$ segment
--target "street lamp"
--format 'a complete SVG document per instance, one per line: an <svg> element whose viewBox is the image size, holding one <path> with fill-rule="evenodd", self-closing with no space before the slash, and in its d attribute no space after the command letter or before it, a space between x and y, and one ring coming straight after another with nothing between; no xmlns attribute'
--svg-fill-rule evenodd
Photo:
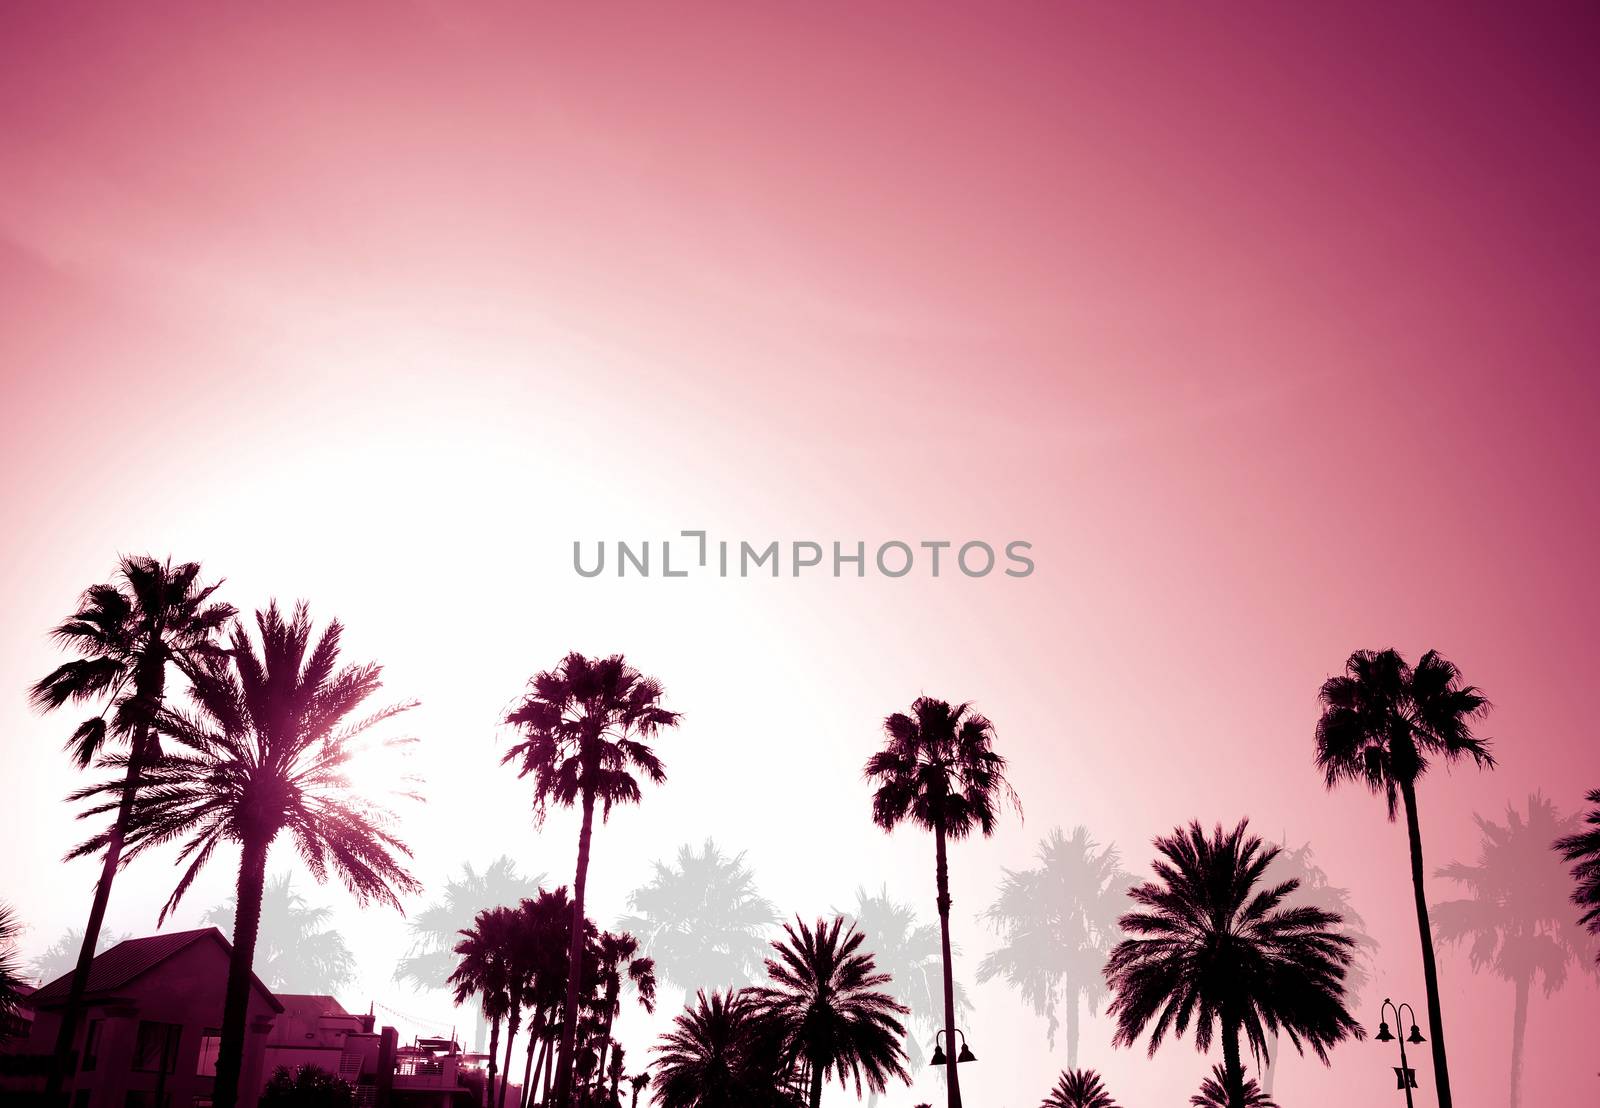
<svg viewBox="0 0 1600 1108"><path fill-rule="evenodd" d="M1401 1009L1411 1013L1410 1033L1399 1041L1401 1065L1395 1068L1397 1087L1405 1091L1407 1108L1413 1108L1412 1089L1417 1087L1415 1072L1407 1064L1405 1048L1407 1043L1420 1044L1425 1041L1415 1020L1415 1013L1409 1004L1403 1003L1397 1006L1386 997L1380 1012L1380 1027L1374 1039L1380 1042L1396 1041L1397 1037L1390 1029L1387 1021L1382 1018L1389 1010L1393 1009L1396 1027L1402 1026Z"/></svg>
<svg viewBox="0 0 1600 1108"><path fill-rule="evenodd" d="M937 1066L946 1064L948 1059L941 1042L942 1037L947 1033L942 1029L936 1035L936 1043L934 1052L930 1060L930 1065ZM960 1035L961 1043L956 1060L957 1064L977 1061L976 1057L971 1051L967 1044L963 1030L956 1029L956 1034Z"/></svg>

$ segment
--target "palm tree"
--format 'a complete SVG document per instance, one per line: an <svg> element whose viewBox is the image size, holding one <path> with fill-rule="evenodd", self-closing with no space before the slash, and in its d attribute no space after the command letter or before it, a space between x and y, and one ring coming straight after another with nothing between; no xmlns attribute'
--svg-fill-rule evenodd
<svg viewBox="0 0 1600 1108"><path fill-rule="evenodd" d="M772 903L759 894L744 854L726 855L708 837L698 852L688 844L680 846L674 863L655 862L652 879L629 894L630 913L617 926L638 937L644 950L654 959L662 978L683 990L686 996L705 988L747 986L759 976L769 941L769 932L779 921Z"/></svg>
<svg viewBox="0 0 1600 1108"><path fill-rule="evenodd" d="M178 747L151 762L126 837L130 859L151 848L185 838L177 859L188 863L160 916L169 915L220 844L238 843L241 854L236 890L237 914L225 998L214 1095L215 1108L233 1108L238 1096L248 1002L270 847L284 831L315 880L322 882L331 870L362 904L374 901L402 910L396 893L420 889L400 860L410 851L388 828L392 814L357 796L346 773L360 736L415 705L411 701L375 710L363 718L351 717L381 686L381 670L376 664L338 665L342 624L333 620L314 642L309 614L302 602L286 620L274 602L256 615L259 649L243 627L235 626L226 658L213 659L193 676L193 712L163 711L158 721L161 733ZM115 782L79 791L78 799L115 796L122 790ZM103 849L110 833L101 833L75 849L73 857ZM118 802L101 800L87 815L109 811ZM105 758L115 767L128 759Z"/></svg>
<svg viewBox="0 0 1600 1108"><path fill-rule="evenodd" d="M1449 765L1469 755L1481 769L1494 766L1488 741L1475 736L1472 727L1486 715L1490 704L1476 687L1462 684L1459 670L1435 651L1426 652L1413 669L1396 650L1358 651L1348 658L1345 673L1327 679L1319 693L1322 710L1315 732L1316 762L1329 789L1345 781L1361 783L1385 797L1391 822L1403 804L1408 833L1414 900L1420 939L1439 1108L1452 1108L1438 981L1424 882L1424 866L1415 787L1434 759Z"/></svg>
<svg viewBox="0 0 1600 1108"><path fill-rule="evenodd" d="M1595 806L1583 818L1588 830L1572 832L1554 844L1571 866L1576 887L1570 899L1584 911L1580 921L1594 934L1600 935L1600 789L1590 790L1586 797L1588 803ZM1600 964L1600 951L1596 961Z"/></svg>
<svg viewBox="0 0 1600 1108"><path fill-rule="evenodd" d="M1058 1083L1042 1103L1041 1108L1119 1108L1106 1090L1099 1074L1092 1070L1082 1070L1074 1068L1062 1072Z"/></svg>
<svg viewBox="0 0 1600 1108"><path fill-rule="evenodd" d="M883 886L877 894L869 894L863 889L857 889L855 910L846 914L855 928L863 933L881 970L891 977L890 991L908 1010L907 1033L901 1045L907 1054L907 1068L914 1072L925 1062L918 1030L931 1031L940 1024L942 965L939 929L933 924L919 924L913 907L893 900ZM960 982L956 983L956 1006L959 1014L971 1008Z"/></svg>
<svg viewBox="0 0 1600 1108"><path fill-rule="evenodd" d="M21 971L17 955L17 941L21 933L22 927L12 908L4 903L0 903L0 1043L14 1033L13 1015L22 995Z"/></svg>
<svg viewBox="0 0 1600 1108"><path fill-rule="evenodd" d="M1009 799L1020 813L1020 803L1005 776L1006 760L993 750L994 729L989 720L971 710L970 704L953 705L930 697L918 697L908 713L893 713L884 720L886 746L868 760L864 775L878 785L873 798L874 823L888 831L908 820L933 833L935 839L937 907L940 921L943 970L945 1041L954 1042L956 1001L949 924L950 906L947 841L965 839L975 828L987 837L993 833L1001 801ZM960 1108L961 1102L955 1050L949 1050L946 1068L948 1108Z"/></svg>
<svg viewBox="0 0 1600 1108"><path fill-rule="evenodd" d="M29 972L33 980L41 985L51 982L73 971L84 940L83 932L69 927L48 947L30 961ZM96 956L132 937L129 933L106 932L103 928L93 950Z"/></svg>
<svg viewBox="0 0 1600 1108"><path fill-rule="evenodd" d="M1437 875L1462 885L1470 896L1434 905L1434 917L1438 937L1448 943L1470 942L1469 958L1474 971L1489 970L1514 985L1509 1103L1514 1108L1520 1103L1523 1052L1530 990L1536 976L1547 998L1565 985L1571 964L1587 964L1589 944L1568 900L1566 875L1550 844L1577 829L1576 818L1562 818L1550 801L1536 793L1528 799L1526 815L1508 807L1505 825L1475 816L1482 836L1478 861L1472 865L1457 862L1438 870Z"/></svg>
<svg viewBox="0 0 1600 1108"><path fill-rule="evenodd" d="M645 1012L653 1014L656 991L656 979L653 960L639 955L639 941L630 934L604 932L597 939L598 967L597 989L602 993L599 1006L602 1023L597 1039L598 1045L597 1071L602 1077L607 1073L606 1060L614 1019L621 1009L621 990L625 982L634 989Z"/></svg>
<svg viewBox="0 0 1600 1108"><path fill-rule="evenodd" d="M538 890L536 897L523 899L519 908L523 918L518 929L518 941L523 948L519 960L520 980L516 983L519 1003L531 1011L523 1088L523 1105L533 1104L534 1091L547 1066L552 1029L566 993L568 966L569 933L572 923L571 902L565 885L552 891ZM597 930L592 922L585 919L585 979L590 980L598 975Z"/></svg>
<svg viewBox="0 0 1600 1108"><path fill-rule="evenodd" d="M81 595L76 612L51 632L58 645L80 656L62 664L30 688L33 707L48 713L70 703L96 702L101 710L78 726L66 745L80 769L88 768L113 741L128 748L114 825L103 838L105 855L61 1017L47 1081L46 1101L54 1102L69 1071L82 1000L121 857L144 765L160 752L154 724L164 705L169 665L187 672L215 654L215 637L236 614L232 606L211 601L219 584L201 585L199 563L158 562L149 556L123 556L111 582L92 586Z"/></svg>
<svg viewBox="0 0 1600 1108"><path fill-rule="evenodd" d="M1083 826L1077 826L1069 837L1056 827L1039 843L1037 868L1020 871L1005 870L995 902L983 916L1004 937L1004 944L981 962L977 979L982 983L999 976L1019 991L1037 1014L1047 1017L1047 1040L1053 1050L1059 1022L1057 1008L1065 1009L1068 1068L1075 1071L1078 1064L1080 1006L1095 1014L1106 990L1102 967L1119 936L1116 922L1124 907L1132 876L1122 869L1115 847L1100 848Z"/></svg>
<svg viewBox="0 0 1600 1108"><path fill-rule="evenodd" d="M1118 1020L1114 1044L1129 1047L1149 1028L1152 1057L1170 1031L1180 1038L1193 1025L1196 1047L1204 1053L1219 1034L1224 1052L1223 1078L1230 1108L1242 1108L1247 1094L1240 1049L1242 1035L1259 1059L1269 1034L1281 1029L1300 1052L1306 1043L1326 1065L1328 1049L1348 1037L1364 1035L1344 1007L1345 976L1352 959L1353 940L1338 930L1338 915L1310 906L1289 907L1283 902L1298 886L1293 879L1272 887L1261 881L1278 850L1247 834L1246 821L1227 833L1220 825L1209 838L1197 822L1157 840L1156 881L1136 885L1128 894L1138 907L1118 921L1128 936L1113 949L1105 971L1113 996L1107 1012Z"/></svg>
<svg viewBox="0 0 1600 1108"><path fill-rule="evenodd" d="M516 909L501 906L480 911L470 927L463 929L454 951L460 960L447 982L454 987L454 1001L459 1007L475 997L483 1015L491 1024L490 1032L485 1106L494 1106L500 1028L511 1007L512 966L511 961L518 922Z"/></svg>
<svg viewBox="0 0 1600 1108"><path fill-rule="evenodd" d="M1191 1098L1190 1103L1195 1108L1277 1108L1276 1103L1264 1092L1253 1079L1244 1081L1242 1089L1232 1098L1228 1091L1228 1076L1224 1066L1216 1066L1209 1077L1204 1080L1198 1093Z"/></svg>
<svg viewBox="0 0 1600 1108"><path fill-rule="evenodd" d="M523 879L510 857L502 854L480 872L469 863L462 863L460 875L446 879L443 895L407 921L412 940L406 956L397 965L395 978L419 991L442 988L455 965L453 950L462 931L470 927L478 912L491 907L514 904L537 895L545 875ZM475 1020L474 1049L482 1051L486 1025L479 1010Z"/></svg>
<svg viewBox="0 0 1600 1108"><path fill-rule="evenodd" d="M852 1080L859 1098L864 1087L880 1095L886 1090L889 1077L897 1077L911 1084L900 1044L906 1031L900 1019L908 1010L880 988L891 980L877 969L872 954L862 949L865 936L838 916L830 924L820 919L810 928L801 920L784 927L786 939L773 942L774 955L765 963L771 983L751 990L765 1017L783 1033L784 1056L809 1076L809 1108L819 1107L824 1081L833 1076L843 1085Z"/></svg>
<svg viewBox="0 0 1600 1108"><path fill-rule="evenodd" d="M619 655L594 660L576 652L568 654L555 669L538 673L530 680L530 691L505 718L523 737L505 753L501 763L518 762L520 776L535 776L535 817L541 821L551 802L568 807L579 804L582 813L573 897L573 927L570 939L568 984L556 1074L556 1103L565 1108L570 1102L580 1000L584 910L595 807L599 803L604 822L615 805L637 803L642 795L635 772L658 785L666 779L663 765L646 742L663 728L676 726L681 716L661 706L663 690L657 682L641 675Z"/></svg>
<svg viewBox="0 0 1600 1108"><path fill-rule="evenodd" d="M313 907L293 888L291 874L287 870L265 882L259 929L260 956L256 960L255 974L268 988L278 992L331 991L354 979L355 960L341 933L329 926L333 910L325 906ZM236 905L232 902L215 905L201 920L231 934L236 924Z"/></svg>
<svg viewBox="0 0 1600 1108"><path fill-rule="evenodd" d="M643 1071L632 1076L629 1080L632 1090L631 1108L637 1108L638 1099L644 1088L648 1087L651 1081L651 1074L647 1071Z"/></svg>
<svg viewBox="0 0 1600 1108"><path fill-rule="evenodd" d="M726 992L698 993L695 1002L675 1018L672 1030L656 1046L655 1074L646 1081L634 1078L635 1100L642 1086L653 1083L656 1104L664 1108L795 1108L801 1103L785 1066L780 1062L780 1042L749 989Z"/></svg>

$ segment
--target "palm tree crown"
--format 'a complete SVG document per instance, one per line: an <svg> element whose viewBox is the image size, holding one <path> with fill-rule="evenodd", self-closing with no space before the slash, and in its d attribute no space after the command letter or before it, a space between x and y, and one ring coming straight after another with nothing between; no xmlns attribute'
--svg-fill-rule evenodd
<svg viewBox="0 0 1600 1108"><path fill-rule="evenodd" d="M286 871L266 881L262 905L260 929L261 944L254 972L269 989L280 992L331 992L354 979L355 959L342 934L330 926L333 910L326 906L311 906L293 886L291 875ZM231 902L215 905L202 916L202 923L212 924L231 935L236 923L236 904Z"/></svg>
<svg viewBox="0 0 1600 1108"><path fill-rule="evenodd" d="M1117 1020L1116 1045L1129 1047L1148 1029L1152 1056L1169 1032L1181 1037L1192 1025L1197 1048L1206 1051L1220 1030L1228 1075L1235 1091L1244 1085L1238 1038L1243 1035L1258 1058L1266 1049L1268 1035L1281 1029L1300 1051L1307 1044L1325 1063L1330 1046L1363 1032L1344 1008L1344 978L1352 958L1353 940L1336 930L1339 916L1314 907L1286 907L1283 902L1298 887L1294 880L1269 888L1260 881L1278 851L1248 833L1245 821L1233 830L1206 834L1197 822L1157 840L1156 881L1136 885L1128 894L1138 907L1119 921L1128 936L1113 949L1105 971L1114 996L1108 1010Z"/></svg>
<svg viewBox="0 0 1600 1108"><path fill-rule="evenodd" d="M812 1108L817 1108L825 1080L835 1077L842 1086L853 1080L857 1097L865 1088L881 1095L892 1077L910 1082L900 1044L906 1030L899 1019L908 1010L880 988L891 980L877 970L872 954L863 949L864 935L839 916L829 923L819 919L813 927L799 920L784 928L786 938L773 943L775 955L766 962L771 983L752 990L767 1017L783 1030L786 1056L810 1073Z"/></svg>
<svg viewBox="0 0 1600 1108"><path fill-rule="evenodd" d="M1572 901L1585 911L1580 920L1594 934L1600 935L1600 788L1587 793L1586 801L1593 806L1585 816L1586 830L1575 831L1556 842L1555 847L1571 865L1576 887L1572 894Z"/></svg>
<svg viewBox="0 0 1600 1108"><path fill-rule="evenodd" d="M1005 776L1006 760L993 750L994 726L966 704L954 705L927 696L915 700L910 713L893 713L883 721L887 744L866 763L865 776L877 783L873 804L874 821L887 831L909 819L927 830L940 831L950 839L962 839L976 829L986 836L994 833L1001 801L1008 799L1020 809L1020 803Z"/></svg>
<svg viewBox="0 0 1600 1108"><path fill-rule="evenodd" d="M1057 1084L1042 1103L1041 1108L1119 1108L1106 1090L1099 1074L1092 1070L1070 1069L1062 1073Z"/></svg>
<svg viewBox="0 0 1600 1108"><path fill-rule="evenodd" d="M780 1039L763 1014L762 1007L748 990L699 992L694 1003L675 1018L673 1026L655 1048L654 1077L634 1078L635 1099L643 1087L652 1085L656 1103L663 1108L788 1108L801 1103L779 1059Z"/></svg>

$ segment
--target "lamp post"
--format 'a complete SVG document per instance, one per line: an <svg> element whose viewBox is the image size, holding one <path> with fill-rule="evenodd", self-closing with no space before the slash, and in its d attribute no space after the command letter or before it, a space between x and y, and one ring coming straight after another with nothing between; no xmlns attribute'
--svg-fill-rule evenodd
<svg viewBox="0 0 1600 1108"><path fill-rule="evenodd" d="M947 1061L947 1056L941 1041L947 1033L942 1029L936 1033L935 1049L930 1061L930 1065L937 1066L945 1065ZM964 1032L957 1028L956 1032L960 1037L961 1044L956 1059L957 1064L977 1061L976 1057L968 1047Z"/></svg>
<svg viewBox="0 0 1600 1108"><path fill-rule="evenodd" d="M1411 1013L1410 1033L1399 1041L1401 1065L1395 1069L1398 1086L1405 1091L1407 1108L1413 1108L1412 1089L1416 1087L1415 1073L1407 1064L1405 1048L1407 1043L1420 1044L1426 1042L1415 1020L1415 1012L1408 1003L1402 1003L1397 1006L1386 997L1380 1012L1380 1027L1374 1039L1380 1042L1397 1041L1397 1036L1390 1031L1388 1023L1383 1017L1386 1012L1393 1009L1396 1027L1402 1026L1401 1009Z"/></svg>

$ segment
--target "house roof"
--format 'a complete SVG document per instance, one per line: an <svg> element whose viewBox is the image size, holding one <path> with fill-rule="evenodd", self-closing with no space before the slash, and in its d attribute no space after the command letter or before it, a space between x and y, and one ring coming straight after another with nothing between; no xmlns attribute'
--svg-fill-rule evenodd
<svg viewBox="0 0 1600 1108"><path fill-rule="evenodd" d="M232 948L216 927L125 940L95 957L91 966L84 997L93 998L114 994L198 942L212 941L218 944L225 956L231 958ZM70 972L39 988L29 999L31 1005L42 1008L64 1004L68 998L71 979ZM278 1013L284 1006L252 973L252 983Z"/></svg>
<svg viewBox="0 0 1600 1108"><path fill-rule="evenodd" d="M350 1015L334 996L322 994L301 994L281 993L276 994L285 1011L306 1015L321 1016L346 1016Z"/></svg>

